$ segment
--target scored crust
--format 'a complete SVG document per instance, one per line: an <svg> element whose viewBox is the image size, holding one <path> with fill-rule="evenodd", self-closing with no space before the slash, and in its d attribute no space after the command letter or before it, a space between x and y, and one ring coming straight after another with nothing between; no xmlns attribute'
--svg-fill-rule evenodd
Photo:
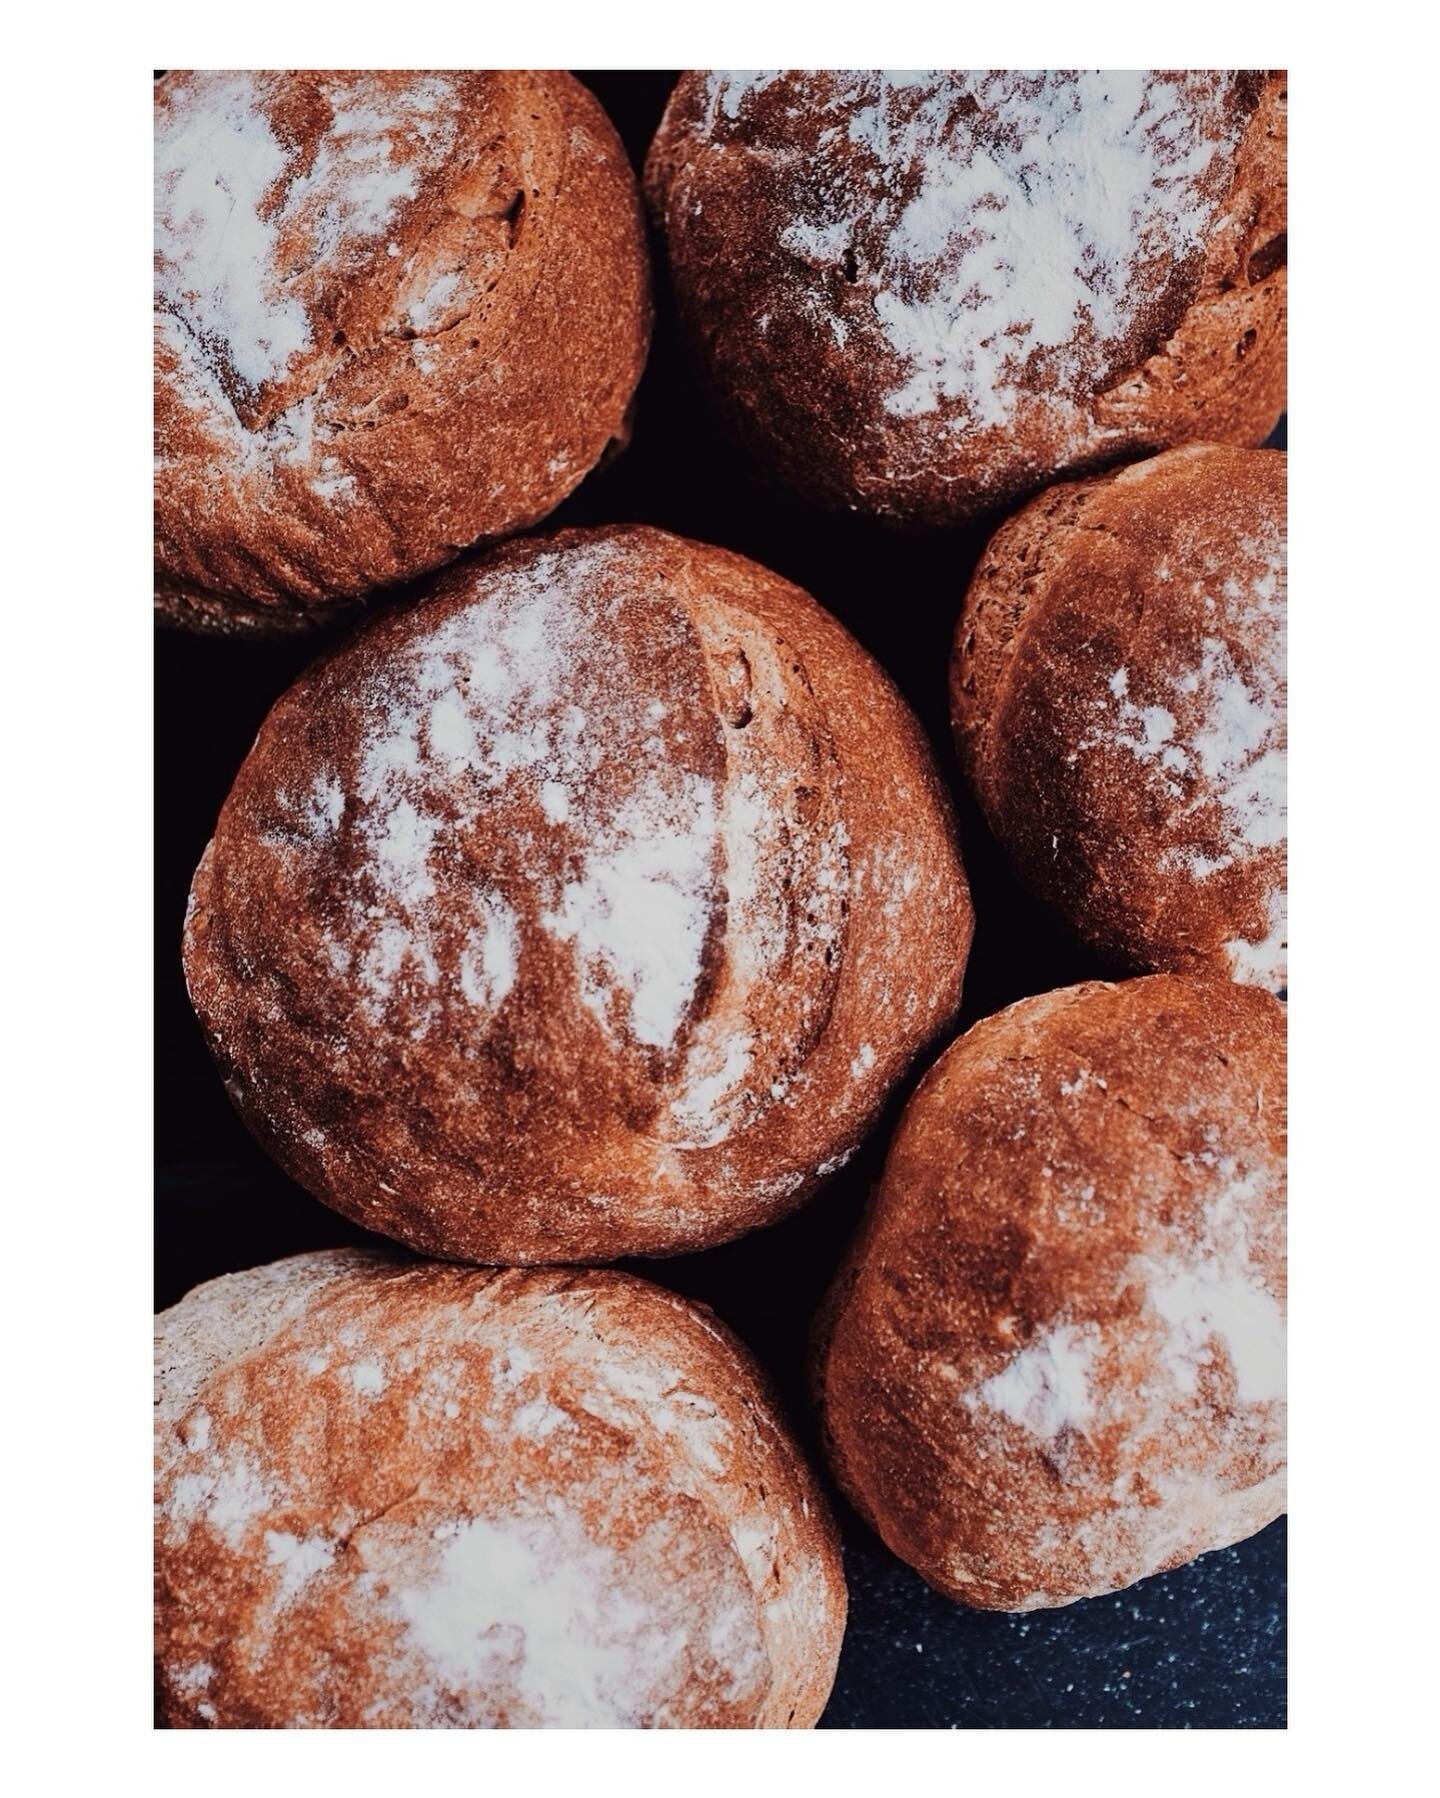
<svg viewBox="0 0 1440 1798"><path fill-rule="evenodd" d="M817 1485L780 1423L760 1373L742 1347L706 1310L630 1276L608 1271L478 1271L336 1250L222 1277L157 1318L157 1678L165 1720L178 1727L812 1727L829 1696L844 1626L845 1591L835 1530Z"/></svg>
<svg viewBox="0 0 1440 1798"><path fill-rule="evenodd" d="M1157 974L1113 986L1096 982L1025 1000L972 1028L933 1067L904 1112L876 1196L816 1326L816 1384L827 1447L839 1483L889 1546L945 1594L981 1608L1025 1610L1107 1593L1255 1533L1285 1508L1284 1345L1285 1012L1279 1001L1250 987Z"/></svg>
<svg viewBox="0 0 1440 1798"><path fill-rule="evenodd" d="M786 1213L852 1152L906 1065L956 1013L973 920L948 804L920 730L884 674L806 594L745 559L647 528L576 531L504 549L448 572L420 606L382 618L306 673L272 711L236 781L195 879L184 950L190 991L234 1100L262 1144L308 1189L349 1216L428 1252L481 1261L593 1260L676 1252L725 1240Z"/></svg>
<svg viewBox="0 0 1440 1798"><path fill-rule="evenodd" d="M948 524L1004 505L1055 476L1195 439L1260 444L1283 409L1285 370L1285 76L1256 71L947 71L688 71L677 85L646 164L647 197L662 226L681 320L722 413L745 446L787 482L820 503L914 524Z"/></svg>
<svg viewBox="0 0 1440 1798"><path fill-rule="evenodd" d="M1281 992L1286 984L1286 458L1282 452L1207 446L1179 449L1108 476L1051 488L1000 528L980 560L964 604L951 671L952 710L960 759L992 829L1026 879L1099 951L1125 968L1224 973Z"/></svg>
<svg viewBox="0 0 1440 1798"><path fill-rule="evenodd" d="M162 617L205 630L292 629L379 584L405 580L451 559L462 547L530 526L552 510L625 432L649 337L648 270L638 192L623 148L597 101L571 76L551 71L340 71L172 72L156 84L156 587Z"/></svg>

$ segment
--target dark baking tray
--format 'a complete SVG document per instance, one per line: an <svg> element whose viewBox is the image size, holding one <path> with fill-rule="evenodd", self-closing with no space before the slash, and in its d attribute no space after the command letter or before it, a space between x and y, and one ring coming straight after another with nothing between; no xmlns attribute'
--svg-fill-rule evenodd
<svg viewBox="0 0 1440 1798"><path fill-rule="evenodd" d="M941 1598L891 1555L839 1499L851 1610L837 1684L821 1727L1281 1727L1285 1721L1285 1522L1248 1541L1113 1597L1020 1617L976 1613ZM1015 886L956 779L946 719L946 663L955 615L987 527L907 539L851 518L830 518L765 487L718 436L672 338L662 278L654 350L640 390L633 443L624 455L585 483L545 526L644 521L745 553L798 583L829 607L890 671L922 721L956 797L978 917L962 1025L1023 996L1103 973ZM308 1248L364 1239L362 1234L294 1187L253 1145L227 1103L184 995L177 948L187 885L231 780L271 702L316 652L319 639L256 645L163 634L156 641L156 804L157 886L156 1306L167 1306L199 1280ZM753 1348L769 1371L804 1443L816 1450L802 1375L806 1327L879 1169L892 1125L912 1078L855 1160L797 1217L707 1254L629 1266L710 1304ZM640 164L674 77L665 72L584 72Z"/></svg>

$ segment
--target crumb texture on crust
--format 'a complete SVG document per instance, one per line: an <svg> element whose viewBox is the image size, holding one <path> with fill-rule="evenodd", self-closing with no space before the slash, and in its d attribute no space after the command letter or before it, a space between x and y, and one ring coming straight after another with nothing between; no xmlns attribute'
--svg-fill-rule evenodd
<svg viewBox="0 0 1440 1798"><path fill-rule="evenodd" d="M602 1271L482 1272L344 1251L308 1255L211 1282L157 1319L157 1679L166 1720L178 1727L812 1727L830 1693L844 1625L845 1593L835 1532L823 1499L743 1348L705 1311L631 1276Z"/></svg>
<svg viewBox="0 0 1440 1798"><path fill-rule="evenodd" d="M1097 982L1022 1001L971 1029L933 1067L902 1117L879 1190L817 1326L816 1380L828 1450L841 1485L891 1548L946 1594L978 1607L1020 1611L1108 1593L1254 1533L1283 1511L1285 1479L1285 1012L1273 996L1231 983L1155 975L1113 986Z"/></svg>
<svg viewBox="0 0 1440 1798"><path fill-rule="evenodd" d="M441 564L467 544L534 524L564 498L623 431L649 338L648 273L638 195L624 151L597 102L569 75L528 71L177 71L156 83L155 276L157 601L162 617L200 629L291 628L297 618Z"/></svg>
<svg viewBox="0 0 1440 1798"><path fill-rule="evenodd" d="M452 570L420 606L381 619L307 673L273 710L235 784L195 880L184 948L190 990L235 1101L261 1140L300 1182L342 1211L425 1251L484 1261L593 1260L703 1246L780 1216L852 1151L911 1058L955 1015L972 918L947 800L915 721L878 668L812 599L751 562L646 528L561 533Z"/></svg>
<svg viewBox="0 0 1440 1798"><path fill-rule="evenodd" d="M1221 973L1281 993L1287 982L1286 457L1281 452L1195 444L1104 477L1060 486L1041 495L1001 528L980 560L959 623L950 687L959 755L991 826L1029 884L1050 901L1092 946L1124 968Z"/></svg>
<svg viewBox="0 0 1440 1798"><path fill-rule="evenodd" d="M1060 473L1199 438L1259 444L1283 409L1285 330L1285 77L1254 71L870 71L693 71L680 78L650 155L646 188L664 233L681 314L719 403L743 441L785 479L821 502L922 524L947 523L1000 506Z"/></svg>

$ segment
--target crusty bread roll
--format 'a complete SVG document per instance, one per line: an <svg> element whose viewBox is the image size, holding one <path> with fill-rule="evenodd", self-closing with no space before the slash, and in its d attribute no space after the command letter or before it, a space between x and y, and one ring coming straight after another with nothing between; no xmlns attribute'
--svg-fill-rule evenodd
<svg viewBox="0 0 1440 1798"><path fill-rule="evenodd" d="M226 1276L198 1289L157 1320L157 1670L163 1714L178 1727L812 1727L829 1696L843 1631L846 1599L835 1532L821 1495L742 1346L706 1311L638 1279L611 1271L478 1271L334 1250Z"/></svg>
<svg viewBox="0 0 1440 1798"><path fill-rule="evenodd" d="M546 71L350 71L172 72L156 85L156 605L168 620L218 630L293 628L378 584L403 580L451 559L461 547L533 524L553 509L618 438L643 365L649 330L648 272L638 194L623 148L596 100L569 75Z"/></svg>
<svg viewBox="0 0 1440 1798"><path fill-rule="evenodd" d="M973 920L947 802L918 727L886 677L835 621L804 593L742 557L644 528L616 528L512 545L450 571L419 607L385 616L305 674L272 711L236 781L195 879L184 951L190 990L236 1104L260 1140L295 1178L344 1214L430 1253L484 1261L589 1261L692 1249L727 1239L787 1212L854 1149L905 1066L956 1012Z"/></svg>
<svg viewBox="0 0 1440 1798"><path fill-rule="evenodd" d="M975 1026L941 1057L906 1108L871 1208L817 1324L817 1384L831 1463L844 1489L889 1546L943 1593L977 1607L1022 1611L1107 1593L1255 1532L1284 1510L1284 1194L1285 1024L1281 1003L1254 988L1159 974L1115 986L1095 982L1025 1000Z"/></svg>
<svg viewBox="0 0 1440 1798"><path fill-rule="evenodd" d="M1286 984L1286 462L1283 452L1192 445L1094 480L1058 486L1034 500L999 531L978 563L957 633L950 685L959 754L989 823L1025 879L1117 968L1221 973L1281 992Z"/></svg>
<svg viewBox="0 0 1440 1798"><path fill-rule="evenodd" d="M1061 473L1192 440L1262 443L1283 408L1285 368L1285 77L1256 71L1088 72L1080 71L692 71L680 79L649 157L646 189L663 228L676 296L691 343L723 414L743 443L781 478L820 503L914 524L947 524L1002 505Z"/></svg>

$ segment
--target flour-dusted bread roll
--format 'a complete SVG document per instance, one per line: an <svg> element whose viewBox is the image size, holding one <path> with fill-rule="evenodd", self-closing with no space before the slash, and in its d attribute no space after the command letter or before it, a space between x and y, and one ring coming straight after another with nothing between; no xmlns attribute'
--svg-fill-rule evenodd
<svg viewBox="0 0 1440 1798"><path fill-rule="evenodd" d="M156 605L168 620L219 630L292 628L377 585L405 579L450 560L461 547L529 526L552 510L626 431L627 409L642 368L650 330L647 263L637 188L620 141L594 98L568 75L545 71L214 71L170 73L156 85Z"/></svg>
<svg viewBox="0 0 1440 1798"><path fill-rule="evenodd" d="M959 624L950 680L959 754L990 825L1025 879L1109 962L1133 970L1211 971L1281 991L1286 985L1286 459L1282 452L1190 445L1106 477L1055 487L1002 526L980 561Z"/></svg>
<svg viewBox="0 0 1440 1798"><path fill-rule="evenodd" d="M886 677L834 620L806 594L743 558L648 529L620 527L513 545L448 572L424 604L382 618L303 676L271 713L237 778L194 882L185 953L190 990L236 1104L258 1137L295 1178L342 1213L430 1253L483 1261L584 1261L689 1250L729 1238L785 1213L853 1150L908 1062L955 1014L973 921L947 803L919 729Z"/></svg>
<svg viewBox="0 0 1440 1798"><path fill-rule="evenodd" d="M198 1289L157 1320L157 1672L163 1710L171 1724L193 1727L812 1727L832 1685L846 1613L838 1544L824 1501L745 1350L706 1310L619 1272L469 1270L334 1250L226 1276Z"/></svg>
<svg viewBox="0 0 1440 1798"><path fill-rule="evenodd" d="M817 1382L828 1448L841 1485L889 1546L942 1592L978 1607L1023 1611L1111 1592L1254 1533L1284 1510L1284 1213L1285 1015L1280 1001L1251 987L1158 975L1114 986L1095 982L1025 1000L972 1028L933 1067L904 1113L875 1199L817 1326Z"/></svg>
<svg viewBox="0 0 1440 1798"><path fill-rule="evenodd" d="M1265 72L717 71L682 76L650 153L646 187L664 232L675 293L691 343L721 410L742 442L781 478L820 503L914 524L947 524L1002 505L1062 473L1195 439L1260 444L1283 409L1285 369L1285 78Z"/></svg>

